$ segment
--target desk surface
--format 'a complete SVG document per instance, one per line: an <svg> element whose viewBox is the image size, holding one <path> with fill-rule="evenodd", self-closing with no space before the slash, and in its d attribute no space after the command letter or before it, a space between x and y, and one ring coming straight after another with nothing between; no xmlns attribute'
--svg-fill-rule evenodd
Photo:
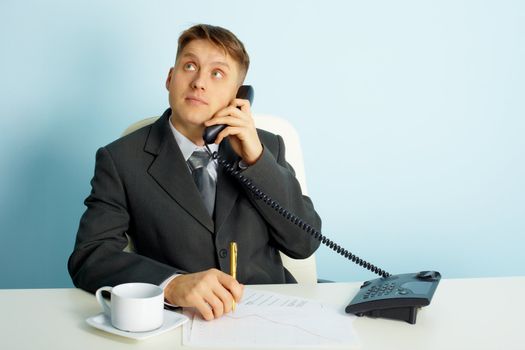
<svg viewBox="0 0 525 350"><path fill-rule="evenodd" d="M416 325L386 319L358 318L353 325L360 340L359 348L366 349L525 349L525 277L458 279L442 280L434 296L432 304L419 311ZM0 349L85 349L113 350L124 349L174 349L182 347L180 328L143 341L137 341L112 335L92 328L86 324L85 319L101 311L93 295L77 289L26 289L22 290L0 290L0 330L1 334ZM264 285L251 287L314 299L343 308L356 293L361 283L329 283L313 285Z"/></svg>

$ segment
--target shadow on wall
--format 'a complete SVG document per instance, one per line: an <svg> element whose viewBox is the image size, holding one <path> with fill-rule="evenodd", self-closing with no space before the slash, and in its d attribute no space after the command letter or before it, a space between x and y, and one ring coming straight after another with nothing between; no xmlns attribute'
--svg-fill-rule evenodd
<svg viewBox="0 0 525 350"><path fill-rule="evenodd" d="M80 217L85 209L83 202L90 190L89 182L93 174L96 149L118 137L121 130L115 131L103 121L119 119L114 115L122 115L123 111L113 106L127 106L120 96L124 95L118 85L122 80L123 72L107 37L94 43L78 35L75 50L64 51L64 43L58 44L60 50L49 50L56 53L44 58L38 69L13 73L9 82L20 92L2 108L2 114L9 115L7 127L13 133L0 141L6 151L2 156L2 164L7 158L6 174L2 176L0 221L2 243L0 247L0 288L30 288L71 287L72 283L67 270L67 259L72 251ZM27 90L26 81L31 81L31 90Z"/></svg>
<svg viewBox="0 0 525 350"><path fill-rule="evenodd" d="M80 120L75 128L69 128L60 121L70 116L56 117L52 126L40 132L41 138L25 140L25 145L17 145L19 149L14 151L16 165L11 166L7 189L3 199L5 208L0 214L3 234L0 258L4 276L0 280L0 288L34 288L67 287L72 286L65 264L73 246L79 218L83 210L82 199L88 192L88 182L93 170L93 153L89 156L83 151L79 152L78 144L83 141L70 135L81 135L82 124Z"/></svg>

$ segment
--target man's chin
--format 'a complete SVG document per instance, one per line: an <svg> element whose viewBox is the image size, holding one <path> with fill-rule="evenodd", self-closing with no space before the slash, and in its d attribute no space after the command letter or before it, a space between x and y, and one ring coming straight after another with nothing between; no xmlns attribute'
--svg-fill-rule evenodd
<svg viewBox="0 0 525 350"><path fill-rule="evenodd" d="M210 119L211 119L211 116L203 116L202 114L198 114L194 115L190 114L183 118L182 122L193 128L200 127L204 128L204 123Z"/></svg>
<svg viewBox="0 0 525 350"><path fill-rule="evenodd" d="M198 130L203 131L205 127L204 122L208 119L198 118L173 118L173 116L172 115L171 122L177 129L192 130L194 132Z"/></svg>

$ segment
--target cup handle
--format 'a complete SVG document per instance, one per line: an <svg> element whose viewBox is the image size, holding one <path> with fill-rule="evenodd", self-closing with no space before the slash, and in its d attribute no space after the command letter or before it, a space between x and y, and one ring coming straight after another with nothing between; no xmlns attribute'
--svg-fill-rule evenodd
<svg viewBox="0 0 525 350"><path fill-rule="evenodd" d="M109 303L103 298L102 293L103 291L107 291L111 293L112 287L109 286L105 286L98 289L95 294L96 298L98 302L103 308L105 314L109 317L111 317L111 308Z"/></svg>

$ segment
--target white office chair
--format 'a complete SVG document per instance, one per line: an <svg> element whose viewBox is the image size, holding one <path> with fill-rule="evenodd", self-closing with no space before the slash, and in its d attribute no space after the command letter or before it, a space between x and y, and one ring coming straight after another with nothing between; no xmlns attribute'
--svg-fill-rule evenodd
<svg viewBox="0 0 525 350"><path fill-rule="evenodd" d="M253 117L257 128L263 129L282 136L286 147L286 158L295 170L297 179L300 184L303 194L307 195L307 190L302 152L299 137L294 127L287 121L278 117L267 115L258 115ZM293 275L300 284L313 284L317 283L317 274L315 254L306 259L293 259L285 255L281 251L281 257L284 265ZM128 134L140 128L155 122L159 117L151 117L139 121L132 124L123 132L123 136Z"/></svg>

